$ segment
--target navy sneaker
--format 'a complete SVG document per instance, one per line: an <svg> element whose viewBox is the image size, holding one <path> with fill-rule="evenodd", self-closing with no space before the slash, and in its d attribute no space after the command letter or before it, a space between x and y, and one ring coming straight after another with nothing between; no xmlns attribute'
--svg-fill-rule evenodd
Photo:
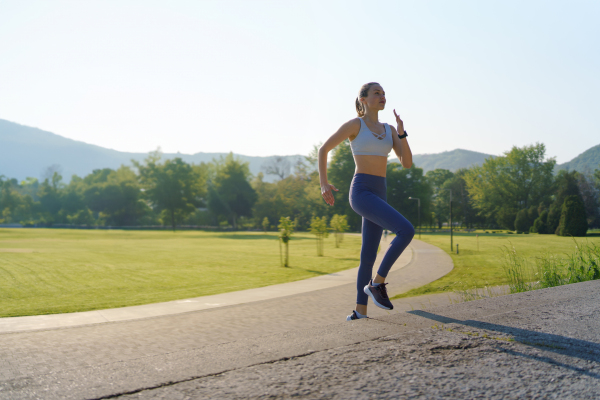
<svg viewBox="0 0 600 400"><path fill-rule="evenodd" d="M376 286L372 286L372 279L364 288L364 292L371 298L375 305L379 307L388 310L393 310L393 305L389 299L385 286L388 283L382 283Z"/></svg>
<svg viewBox="0 0 600 400"><path fill-rule="evenodd" d="M369 318L367 316L361 317L358 316L355 310L353 310L351 314L347 316L346 321L349 321L361 319L365 319Z"/></svg>

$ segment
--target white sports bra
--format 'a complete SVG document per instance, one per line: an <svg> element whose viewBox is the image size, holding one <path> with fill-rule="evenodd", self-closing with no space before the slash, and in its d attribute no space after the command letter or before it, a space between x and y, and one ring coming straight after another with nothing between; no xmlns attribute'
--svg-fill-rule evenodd
<svg viewBox="0 0 600 400"><path fill-rule="evenodd" d="M351 150L354 155L372 155L383 156L387 158L393 147L393 141L391 129L388 124L384 123L385 132L380 134L375 133L369 130L362 118L359 118L361 125L358 135L350 142Z"/></svg>

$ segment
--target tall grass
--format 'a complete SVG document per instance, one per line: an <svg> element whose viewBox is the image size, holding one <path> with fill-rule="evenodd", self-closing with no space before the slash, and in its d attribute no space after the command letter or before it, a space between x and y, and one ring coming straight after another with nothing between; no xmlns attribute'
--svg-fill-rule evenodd
<svg viewBox="0 0 600 400"><path fill-rule="evenodd" d="M567 284L600 279L600 246L592 243L579 244L574 238L575 251L563 257L551 254L546 254L535 258L535 266L526 258L518 254L514 247L504 249L504 257L503 268L509 283L510 293L516 293L543 288L553 287Z"/></svg>

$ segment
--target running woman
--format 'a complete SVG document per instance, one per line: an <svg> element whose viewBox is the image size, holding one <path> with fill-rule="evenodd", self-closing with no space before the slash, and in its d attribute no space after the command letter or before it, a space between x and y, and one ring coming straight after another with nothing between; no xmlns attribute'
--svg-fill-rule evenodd
<svg viewBox="0 0 600 400"><path fill-rule="evenodd" d="M357 282L357 300L355 310L347 317L347 321L367 318L367 305L369 296L377 307L392 311L393 306L387 294L385 280L389 271L394 263L411 241L416 231L409 221L387 203L386 169L388 156L392 148L405 169L412 166L412 154L406 138L403 122L394 109L397 128L380 122L378 113L385 108L386 101L384 89L377 82L371 82L362 86L356 99L355 105L358 116L342 125L320 148L318 154L318 164L322 197L328 205L334 206L333 191L339 190L327 181L327 154L344 140L349 139L356 166L349 194L350 205L356 213L362 216L362 243ZM383 229L393 231L397 235L391 242L374 278L372 272Z"/></svg>

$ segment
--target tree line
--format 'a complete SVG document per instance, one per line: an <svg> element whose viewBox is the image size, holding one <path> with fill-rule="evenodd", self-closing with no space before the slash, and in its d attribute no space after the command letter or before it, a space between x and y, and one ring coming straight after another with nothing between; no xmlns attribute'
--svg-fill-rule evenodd
<svg viewBox="0 0 600 400"><path fill-rule="evenodd" d="M32 177L20 182L0 175L0 224L19 223L26 226L168 226L174 228L184 225L241 229L263 229L276 230L281 217L290 217L295 229L301 231L314 230L315 217L331 220L335 215L347 217L348 229L360 232L361 219L349 206L348 195L355 167L349 143L345 141L333 151L328 167L328 178L338 189L334 206L327 206L321 197L317 168L317 145L303 161L291 167L283 157L276 159L255 177L251 175L248 165L230 154L208 163L189 164L180 159L162 160L159 151L150 153L144 161L115 169L98 169L84 177L73 176L67 185L58 172L41 181ZM545 145L539 143L531 146L515 147L498 157L489 158L481 165L452 172L443 168L426 172L414 165L407 170L395 162L387 165L388 202L417 227L419 202L422 225L438 229L447 224L450 216L450 196L452 200L452 219L455 224L465 228L496 228L528 232L582 235L589 228L600 228L600 170L583 172L564 171L554 174L555 160L545 158ZM265 173L275 175L278 180L272 183L265 181Z"/></svg>

